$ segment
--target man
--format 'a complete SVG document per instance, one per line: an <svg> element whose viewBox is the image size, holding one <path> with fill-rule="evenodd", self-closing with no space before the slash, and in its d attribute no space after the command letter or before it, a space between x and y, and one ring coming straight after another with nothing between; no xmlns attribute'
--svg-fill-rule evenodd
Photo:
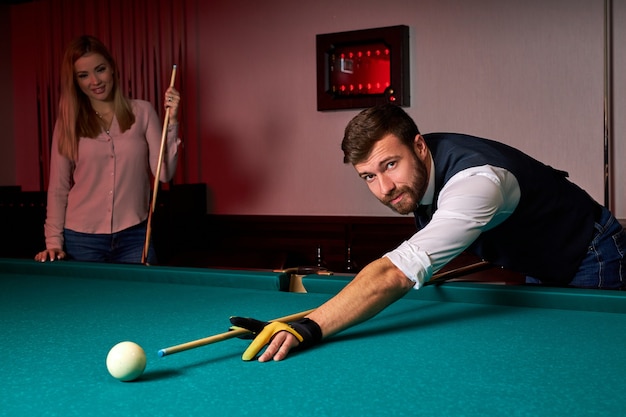
<svg viewBox="0 0 626 417"><path fill-rule="evenodd" d="M244 354L244 360L252 359L269 342L259 361L282 360L294 346L307 347L327 337L374 316L413 288L418 289L436 272L461 252L467 250L494 264L526 274L529 282L587 288L626 289L626 262L623 254L626 247L626 233L612 214L566 178L567 174L549 167L510 147L493 141L457 134L420 134L416 124L400 107L389 104L364 110L347 125L342 145L345 163L351 163L372 192L381 202L400 214L414 213L419 231L394 250L368 265L338 294L300 321L290 324L261 322L243 318L233 318L233 324L250 329L258 336Z"/></svg>

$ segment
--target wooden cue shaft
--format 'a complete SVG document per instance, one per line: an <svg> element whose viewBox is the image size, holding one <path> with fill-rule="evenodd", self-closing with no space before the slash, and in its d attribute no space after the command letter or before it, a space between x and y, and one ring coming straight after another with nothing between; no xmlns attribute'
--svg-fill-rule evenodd
<svg viewBox="0 0 626 417"><path fill-rule="evenodd" d="M488 267L491 264L488 262L483 260L477 262L446 271L441 271L433 275L426 285L433 282L438 281L443 281L447 278L455 277L465 273Z"/></svg>
<svg viewBox="0 0 626 417"><path fill-rule="evenodd" d="M250 331L243 329L237 329L193 341L188 342L159 350L157 354L161 357L203 346L227 340L250 333ZM481 261L476 263L467 265L451 270L434 274L430 282L438 280L443 280L447 277L454 276L484 267L490 264L485 261ZM303 318L315 310L314 308L306 311L301 312L275 319L270 321L285 322L289 322Z"/></svg>
<svg viewBox="0 0 626 417"><path fill-rule="evenodd" d="M165 145L167 135L167 131L169 119L170 108L168 107L165 113L164 121L161 139L160 150L154 179L152 200L149 211L148 216L146 234L141 263L145 264L148 254L150 244L152 217L152 215L155 209L159 184L159 180ZM177 66L173 65L170 83L169 87L174 87Z"/></svg>
<svg viewBox="0 0 626 417"><path fill-rule="evenodd" d="M243 329L237 329L189 342L159 350L158 354L160 357L199 347L234 338L250 333L250 331ZM283 322L289 322L301 319L315 310L313 309L301 312L275 319L270 321Z"/></svg>

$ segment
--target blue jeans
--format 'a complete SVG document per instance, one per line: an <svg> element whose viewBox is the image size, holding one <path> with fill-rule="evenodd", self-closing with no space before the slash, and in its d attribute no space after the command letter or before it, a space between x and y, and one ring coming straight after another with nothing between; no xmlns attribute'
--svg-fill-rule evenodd
<svg viewBox="0 0 626 417"><path fill-rule="evenodd" d="M65 250L69 258L76 261L97 262L122 263L141 263L146 234L147 221L113 234L96 234L76 232L68 229L64 229ZM149 248L148 255L146 261L149 264L156 264L156 255L152 243Z"/></svg>
<svg viewBox="0 0 626 417"><path fill-rule="evenodd" d="M626 289L626 232L617 219L607 209L603 207L600 219L595 225L595 234L589 245L587 253L569 286L584 288L619 289ZM541 281L531 277L526 277L526 283L541 283Z"/></svg>

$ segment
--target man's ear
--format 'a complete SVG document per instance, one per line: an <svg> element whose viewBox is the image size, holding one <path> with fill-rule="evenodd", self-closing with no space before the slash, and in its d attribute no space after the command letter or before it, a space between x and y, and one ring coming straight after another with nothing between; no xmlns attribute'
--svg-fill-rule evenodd
<svg viewBox="0 0 626 417"><path fill-rule="evenodd" d="M425 160L425 159L428 155L428 148L424 139L422 135L421 134L417 134L414 140L414 145L413 143L415 153L420 159Z"/></svg>

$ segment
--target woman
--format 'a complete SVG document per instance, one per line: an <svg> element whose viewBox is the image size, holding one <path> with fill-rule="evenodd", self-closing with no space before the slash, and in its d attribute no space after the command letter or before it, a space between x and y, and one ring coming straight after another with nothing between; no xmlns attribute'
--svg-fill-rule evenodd
<svg viewBox="0 0 626 417"><path fill-rule="evenodd" d="M82 261L129 263L140 263L146 234L146 226L150 203L150 172L155 176L160 152L162 125L152 105L148 101L128 99L121 90L119 72L114 59L102 42L92 36L82 36L73 40L66 49L61 68L61 92L58 117L53 134L45 227L46 249L35 256L35 260L43 262L66 258ZM179 140L177 119L180 96L177 90L171 87L165 91L165 107L170 109L167 138L159 180L167 183L173 176L176 168ZM155 251L151 248L146 259L147 263L156 263Z"/></svg>

